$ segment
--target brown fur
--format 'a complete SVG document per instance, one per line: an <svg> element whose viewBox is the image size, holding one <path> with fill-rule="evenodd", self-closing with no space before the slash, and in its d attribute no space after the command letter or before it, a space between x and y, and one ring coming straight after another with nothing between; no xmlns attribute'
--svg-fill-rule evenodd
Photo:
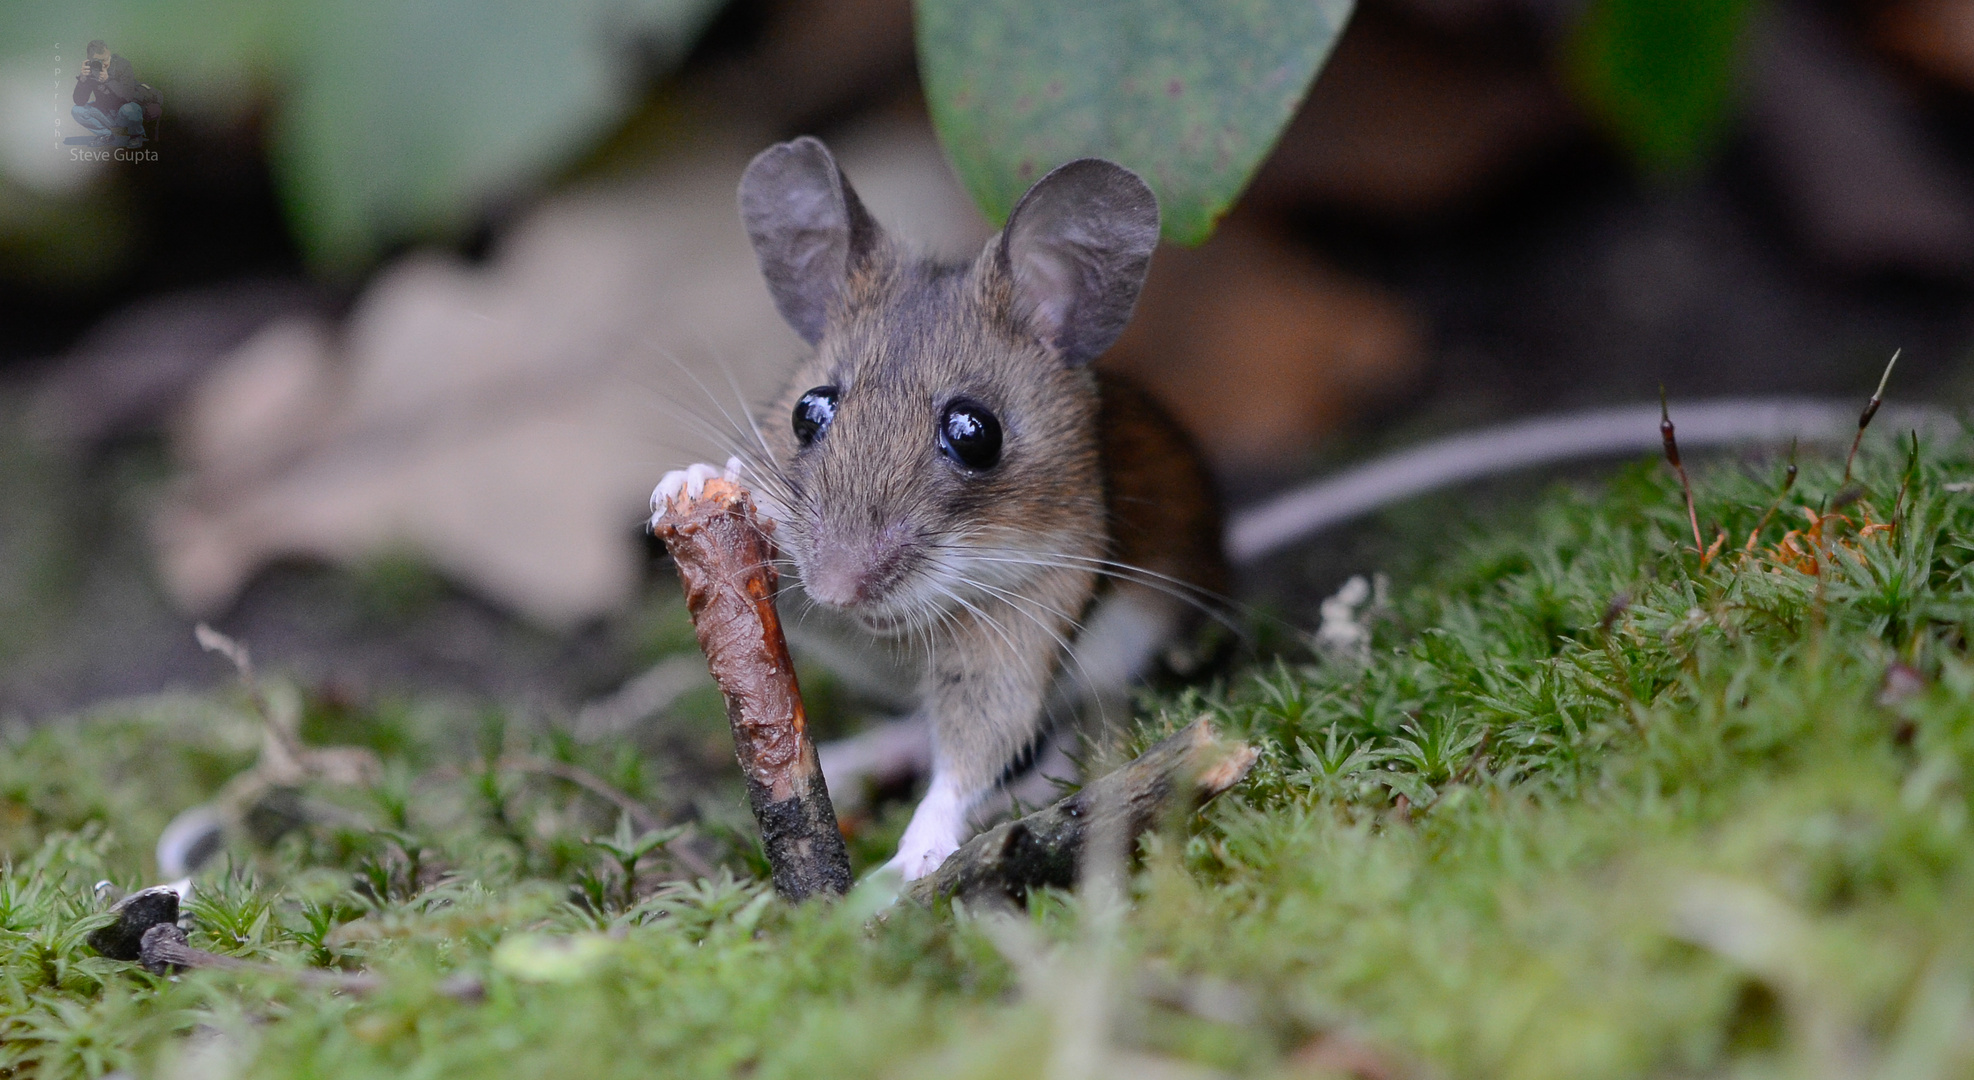
<svg viewBox="0 0 1974 1080"><path fill-rule="evenodd" d="M1098 373L1100 391L1099 440L1114 558L1123 563L1203 591L1209 598L1227 595L1228 573L1221 542L1223 526L1222 509L1209 472L1197 445L1158 402L1125 377L1107 371Z"/></svg>
<svg viewBox="0 0 1974 1080"><path fill-rule="evenodd" d="M773 505L780 543L812 598L846 610L875 632L902 637L921 647L928 663L922 710L934 733L933 787L905 839L926 823L917 862L958 841L945 834L1039 735L1050 686L1087 612L1102 576L1115 577L1142 630L1115 638L1140 650L1180 623L1176 593L1224 588L1217 506L1198 454L1161 409L1127 383L1095 375L1087 363L1128 318L1156 233L1156 203L1138 178L1106 162L1072 162L1037 184L1014 213L1006 238L995 238L972 263L941 263L904 252L869 217L820 142L798 140L762 152L742 182L741 209L783 315L816 346L773 407L761 432L766 458L748 463L749 478ZM978 472L963 468L941 452L936 432L944 408L962 397L993 412L1004 431L999 463ZM805 447L788 420L806 391L836 387L835 418ZM1110 660L1111 678L1130 665Z"/></svg>
<svg viewBox="0 0 1974 1080"><path fill-rule="evenodd" d="M940 616L879 608L870 628L910 636L930 654L926 704L944 759L969 786L990 784L1036 734L1047 686L1099 582L1095 559L1112 559L1217 595L1225 590L1225 567L1219 553L1219 512L1208 475L1192 443L1151 399L1122 379L1066 365L1024 333L1013 316L1007 281L989 252L970 266L947 266L909 257L886 242L854 268L821 342L767 415L786 512L782 541L806 579L834 546L854 559L868 556L873 534L902 527L911 539L884 584L903 593L936 555L936 546L971 534L973 544L1070 558L1081 566L1036 568L996 564L995 591L959 589L967 604L921 593ZM1006 431L1002 462L984 475L964 475L940 453L933 439L938 412L954 396L966 396L993 408ZM840 405L829 431L803 454L784 419L805 391L825 384L839 387ZM1121 588L1158 594L1153 603L1170 605L1162 587L1145 590L1123 572Z"/></svg>

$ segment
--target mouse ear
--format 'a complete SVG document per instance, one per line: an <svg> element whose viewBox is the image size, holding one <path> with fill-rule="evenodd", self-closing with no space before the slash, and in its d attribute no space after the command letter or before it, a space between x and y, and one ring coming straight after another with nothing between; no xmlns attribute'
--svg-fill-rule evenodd
<svg viewBox="0 0 1974 1080"><path fill-rule="evenodd" d="M1000 237L1002 263L1011 276L1018 315L1069 364L1084 364L1096 358L1115 340L1131 316L1159 235L1159 211L1155 195L1134 172L1102 159L1079 159L1060 166L1039 180L1016 204Z"/></svg>
<svg viewBox="0 0 1974 1080"><path fill-rule="evenodd" d="M739 208L764 278L783 318L812 346L819 341L831 307L852 266L873 249L880 233L824 143L807 136L772 146L755 157L744 172L739 187Z"/></svg>

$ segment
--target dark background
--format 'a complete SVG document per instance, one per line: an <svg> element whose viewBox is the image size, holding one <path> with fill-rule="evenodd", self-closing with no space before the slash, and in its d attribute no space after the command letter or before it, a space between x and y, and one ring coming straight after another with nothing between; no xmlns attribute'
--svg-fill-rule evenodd
<svg viewBox="0 0 1974 1080"><path fill-rule="evenodd" d="M1452 429L1585 404L1762 393L1867 396L1892 349L1903 349L1892 396L1958 405L1968 394L1974 303L1974 2L1770 3L1753 10L1721 128L1682 168L1643 160L1571 82L1567 45L1581 6L1536 0L1364 0L1304 108L1216 237L1201 249L1162 252L1133 328L1104 362L1138 374L1200 438L1236 502L1361 455ZM895 0L736 0L723 8L676 71L624 69L629 116L546 180L475 205L466 231L397 242L356 266L328 270L306 257L269 164L268 102L215 119L173 112L156 161L109 168L88 190L90 242L71 251L13 243L0 261L0 716L35 721L112 697L211 683L228 674L192 644L191 617L159 587L146 523L187 467L171 443L177 409L225 355L278 315L310 312L333 321L402 255L438 247L470 261L491 259L514 222L559 190L658 171L721 131L756 140L853 129L875 117L924 126L907 6ZM548 629L435 572L413 553L387 551L349 563L278 560L213 618L320 693L359 696L430 690L563 712L610 690L677 638L662 565L619 614ZM1247 580L1247 599L1308 623L1307 597L1348 571L1374 569L1397 521L1328 540ZM1478 512L1508 496L1492 489L1447 502L1447 513Z"/></svg>

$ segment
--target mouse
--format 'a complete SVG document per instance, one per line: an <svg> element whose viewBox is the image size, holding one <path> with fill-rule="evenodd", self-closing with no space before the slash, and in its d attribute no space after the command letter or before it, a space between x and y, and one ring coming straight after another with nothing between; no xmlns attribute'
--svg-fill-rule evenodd
<svg viewBox="0 0 1974 1080"><path fill-rule="evenodd" d="M1041 176L1012 207L1005 224L971 259L942 260L892 236L870 215L824 142L805 136L764 149L744 170L737 192L741 217L777 311L810 348L741 451L722 468L701 464L668 473L653 494L653 513L670 496L723 474L750 488L783 558L809 602L842 612L874 636L903 644L925 661L916 717L931 734L930 779L887 866L911 880L932 872L971 835L975 814L1033 758L1047 734L1051 694L1064 681L1099 699L1138 679L1197 618L1201 599L1225 595L1221 509L1199 448L1152 397L1125 379L1093 367L1131 318L1161 231L1157 198L1134 171L1097 157L1070 161Z"/></svg>

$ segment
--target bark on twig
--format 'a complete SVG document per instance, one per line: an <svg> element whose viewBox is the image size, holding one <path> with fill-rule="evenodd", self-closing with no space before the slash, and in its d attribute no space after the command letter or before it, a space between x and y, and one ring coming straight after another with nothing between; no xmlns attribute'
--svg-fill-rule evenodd
<svg viewBox="0 0 1974 1080"><path fill-rule="evenodd" d="M526 756L508 755L499 760L498 765L503 768L546 775L572 783L613 804L641 830L650 831L662 828L665 823L646 806L589 771L568 763ZM715 871L711 863L680 841L663 845L664 852L689 871L702 877L712 877Z"/></svg>
<svg viewBox="0 0 1974 1080"><path fill-rule="evenodd" d="M360 995L372 992L382 985L377 977L369 974L311 969L294 970L194 948L188 945L186 932L174 923L160 923L149 928L142 936L138 961L153 974L169 974L186 969L213 969L272 975L292 979L304 986Z"/></svg>
<svg viewBox="0 0 1974 1080"><path fill-rule="evenodd" d="M806 722L796 678L774 604L773 546L744 488L722 479L711 479L698 499L675 495L653 521L653 533L665 541L677 565L699 643L725 699L736 748L777 890L792 902L819 893L843 895L851 884L849 861Z"/></svg>
<svg viewBox="0 0 1974 1080"><path fill-rule="evenodd" d="M355 995L369 994L384 984L377 976L366 973L316 969L293 969L194 948L188 944L186 932L178 926L179 896L170 886L155 886L126 897L110 910L119 917L117 922L101 928L89 937L89 944L107 958L137 962L153 974L168 975L187 969L215 969L271 976L291 980L303 986ZM477 1000L483 992L477 977L462 974L441 982L438 992L460 1000Z"/></svg>
<svg viewBox="0 0 1974 1080"><path fill-rule="evenodd" d="M144 889L123 898L111 907L110 912L117 916L117 921L96 930L87 937L87 943L100 954L114 960L135 961L140 959L141 942L145 933L155 925L175 922L179 916L180 895L173 887L160 885Z"/></svg>
<svg viewBox="0 0 1974 1080"><path fill-rule="evenodd" d="M1153 746L1126 766L1090 782L1079 791L1039 811L990 829L963 845L933 873L910 884L903 896L924 904L943 897L1023 902L1031 890L1042 887L1070 888L1077 882L1086 849L1100 836L1131 840L1167 819L1168 815L1192 810L1238 783L1253 766L1259 752L1243 743L1222 743L1205 716Z"/></svg>
<svg viewBox="0 0 1974 1080"><path fill-rule="evenodd" d="M139 960L143 967L154 974L169 975L185 969L213 969L272 976L291 980L305 987L358 996L368 995L384 987L384 981L373 974L317 969L291 969L189 947L186 932L175 924L165 923L153 926L143 935ZM484 998L484 987L479 978L470 974L458 974L441 981L435 989L444 996L466 1002L476 1002Z"/></svg>

